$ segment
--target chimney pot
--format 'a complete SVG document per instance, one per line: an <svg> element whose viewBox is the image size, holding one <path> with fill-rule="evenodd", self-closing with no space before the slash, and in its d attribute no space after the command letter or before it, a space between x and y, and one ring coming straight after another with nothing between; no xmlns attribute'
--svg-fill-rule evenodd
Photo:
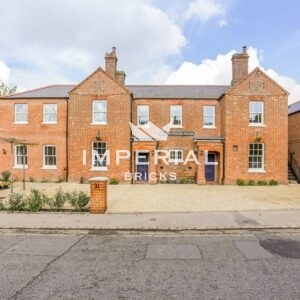
<svg viewBox="0 0 300 300"><path fill-rule="evenodd" d="M239 53L233 54L232 59L232 78L231 85L234 85L242 80L247 77L248 73L248 62L249 56L247 53L247 47L243 45L242 52L243 53Z"/></svg>
<svg viewBox="0 0 300 300"><path fill-rule="evenodd" d="M243 54L247 54L247 46L243 46Z"/></svg>

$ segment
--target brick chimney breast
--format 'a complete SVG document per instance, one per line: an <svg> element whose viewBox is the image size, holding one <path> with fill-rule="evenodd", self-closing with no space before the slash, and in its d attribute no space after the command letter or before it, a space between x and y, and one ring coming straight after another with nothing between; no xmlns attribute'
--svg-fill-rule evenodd
<svg viewBox="0 0 300 300"><path fill-rule="evenodd" d="M115 79L116 79L117 65L116 47L112 47L112 51L109 53L107 52L105 56L105 70L108 75Z"/></svg>
<svg viewBox="0 0 300 300"><path fill-rule="evenodd" d="M244 45L242 53L239 53L233 54L232 59L232 78L231 85L235 85L237 83L247 77L248 73L248 62L249 56L247 52L247 47L245 46Z"/></svg>

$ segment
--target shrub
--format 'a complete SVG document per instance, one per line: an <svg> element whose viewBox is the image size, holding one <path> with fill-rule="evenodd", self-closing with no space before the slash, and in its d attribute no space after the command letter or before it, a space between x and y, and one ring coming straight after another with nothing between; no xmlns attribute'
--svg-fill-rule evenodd
<svg viewBox="0 0 300 300"><path fill-rule="evenodd" d="M2 201L0 199L0 211L3 210L7 209L6 208Z"/></svg>
<svg viewBox="0 0 300 300"><path fill-rule="evenodd" d="M246 185L245 184L245 180L238 178L236 181L237 185L242 186Z"/></svg>
<svg viewBox="0 0 300 300"><path fill-rule="evenodd" d="M47 197L43 193L38 190L34 189L31 189L31 193L30 194L27 198L27 204L30 211L35 212L40 211L43 207L48 201Z"/></svg>
<svg viewBox="0 0 300 300"><path fill-rule="evenodd" d="M35 180L31 175L29 178L30 183L31 182L35 182Z"/></svg>
<svg viewBox="0 0 300 300"><path fill-rule="evenodd" d="M109 180L109 184L114 185L115 185L119 184L119 180L116 178L112 178Z"/></svg>
<svg viewBox="0 0 300 300"><path fill-rule="evenodd" d="M252 186L255 185L255 181L253 180L249 180L247 183L248 186Z"/></svg>
<svg viewBox="0 0 300 300"><path fill-rule="evenodd" d="M274 180L270 180L269 183L270 186L277 186L278 185L278 181Z"/></svg>
<svg viewBox="0 0 300 300"><path fill-rule="evenodd" d="M90 198L88 194L82 191L79 192L75 191L71 192L73 193L66 193L66 197L67 197L70 204L73 207L78 211L82 211L85 210L90 200Z"/></svg>
<svg viewBox="0 0 300 300"><path fill-rule="evenodd" d="M12 211L23 211L26 209L27 205L27 204L24 198L24 195L20 193L13 193L9 195L9 204L8 209Z"/></svg>
<svg viewBox="0 0 300 300"><path fill-rule="evenodd" d="M56 183L60 183L64 181L65 180L61 177L57 177L59 178L56 180Z"/></svg>
<svg viewBox="0 0 300 300"><path fill-rule="evenodd" d="M41 183L46 183L50 181L44 177L43 178L41 181Z"/></svg>
<svg viewBox="0 0 300 300"><path fill-rule="evenodd" d="M68 197L67 193L64 193L61 187L60 187L55 194L51 199L49 199L48 203L50 207L51 208L57 210L58 210L62 209L65 203L68 199Z"/></svg>
<svg viewBox="0 0 300 300"><path fill-rule="evenodd" d="M261 186L265 186L269 184L268 183L266 180L261 180L257 181L257 184Z"/></svg>
<svg viewBox="0 0 300 300"><path fill-rule="evenodd" d="M11 172L7 170L6 170L2 172L1 175L2 179L4 182L8 182L10 178L11 174Z"/></svg>
<svg viewBox="0 0 300 300"><path fill-rule="evenodd" d="M85 180L84 177L81 176L80 179L79 183L82 184L84 184Z"/></svg>

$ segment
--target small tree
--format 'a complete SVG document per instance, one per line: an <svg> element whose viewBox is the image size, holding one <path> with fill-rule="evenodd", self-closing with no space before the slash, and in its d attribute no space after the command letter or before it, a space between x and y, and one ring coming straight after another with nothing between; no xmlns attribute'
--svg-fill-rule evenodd
<svg viewBox="0 0 300 300"><path fill-rule="evenodd" d="M15 93L17 88L15 85L13 88L11 88L7 87L1 79L0 81L0 96L7 96Z"/></svg>

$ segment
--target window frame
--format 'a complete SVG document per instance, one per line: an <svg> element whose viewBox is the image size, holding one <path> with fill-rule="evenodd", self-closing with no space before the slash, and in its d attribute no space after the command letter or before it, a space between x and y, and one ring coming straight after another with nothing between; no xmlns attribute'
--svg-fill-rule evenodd
<svg viewBox="0 0 300 300"><path fill-rule="evenodd" d="M54 145L50 145L46 144L48 145L43 145L43 169L57 169L57 147ZM45 150L46 150L47 147L53 147L55 150L55 154L53 155L46 154ZM56 165L50 165L46 164L46 161L48 157L51 158L51 157L53 158L54 156L55 164Z"/></svg>
<svg viewBox="0 0 300 300"><path fill-rule="evenodd" d="M183 126L183 114L182 105L171 105L170 108L170 121L171 127L178 128L182 128ZM176 117L173 113L173 109L175 108L181 108L179 109L180 113L179 120L180 120L180 124L174 124L173 119L175 117L176 119Z"/></svg>
<svg viewBox="0 0 300 300"><path fill-rule="evenodd" d="M259 100L255 101L249 101L249 116L248 114L249 120L249 126L264 126L264 102ZM251 105L253 104L261 104L261 111L252 111L251 109ZM254 122L255 117L253 118L252 116L257 116L255 115L260 115L260 122ZM251 121L252 120L254 121Z"/></svg>
<svg viewBox="0 0 300 300"><path fill-rule="evenodd" d="M264 169L265 151L265 145L262 143L249 143L248 146L248 172L262 172L266 171ZM253 167L253 165L251 167L251 164L258 164L257 165L261 164L261 166L259 167ZM257 148L255 148L255 145L260 146L261 146L261 149ZM258 154L254 152L256 151L260 151L261 153L262 154ZM256 158L257 161L251 161L251 157L252 159ZM260 162L258 158L262 158ZM254 147L251 149L252 144ZM251 151L253 151L252 155L251 152Z"/></svg>
<svg viewBox="0 0 300 300"><path fill-rule="evenodd" d="M14 150L14 168L23 168L25 166L25 168L28 168L28 149L27 145L15 145ZM19 147L20 149L24 147L26 149L25 151L25 155L22 154L24 153L19 154L18 151ZM25 159L25 165L23 163L23 155ZM18 162L19 158L21 160L21 164L19 163Z"/></svg>
<svg viewBox="0 0 300 300"><path fill-rule="evenodd" d="M92 124L100 125L102 124L106 125L107 123L107 101L105 100L93 100L92 103ZM104 103L104 111L95 111L95 107L94 105L98 103ZM95 114L104 114L105 118L104 119L106 120L102 121L96 121L95 118Z"/></svg>
<svg viewBox="0 0 300 300"><path fill-rule="evenodd" d="M216 114L216 107L213 105L207 105L203 106L203 128L216 128L215 122ZM207 109L205 108L213 108L213 114L211 115L207 115L205 110ZM205 120L207 118L213 118L213 122L212 123L214 124L204 124L206 123Z"/></svg>
<svg viewBox="0 0 300 300"><path fill-rule="evenodd" d="M168 162L174 163L178 164L178 162L183 162L183 150L179 149L170 149L169 151L169 155ZM171 152L174 152L174 158L170 157L172 156ZM180 155L177 154L181 153L180 154Z"/></svg>
<svg viewBox="0 0 300 300"><path fill-rule="evenodd" d="M148 126L149 124L149 118L150 112L149 105L138 105L137 108L137 126ZM147 108L147 122L145 124L141 124L140 121L140 111L139 109L141 108ZM142 117L144 117L143 115Z"/></svg>
<svg viewBox="0 0 300 300"><path fill-rule="evenodd" d="M14 124L28 124L29 114L29 108L28 103L15 103L14 106ZM17 112L17 106L21 106L19 105L24 105L25 108L26 106L26 112ZM26 121L19 121L18 118L19 115L25 115L26 117Z"/></svg>
<svg viewBox="0 0 300 300"><path fill-rule="evenodd" d="M57 116L58 108L57 103L43 103L43 122L41 123L46 124L57 124ZM48 106L52 105L55 106L55 112L45 112L45 109L48 104ZM50 115L51 114L55 115L55 121L47 121L45 117L46 115Z"/></svg>
<svg viewBox="0 0 300 300"><path fill-rule="evenodd" d="M94 171L107 171L108 169L108 164L107 160L109 156L107 154L107 156L103 163L105 164L101 166L97 166L93 164L96 162L96 161L94 157L93 151L97 149L94 149L94 144L96 143L105 144L105 148L104 153L100 153L98 152L99 155L104 155L104 154L108 149L107 144L109 144L105 141L93 141L92 144L91 162L91 170Z"/></svg>

